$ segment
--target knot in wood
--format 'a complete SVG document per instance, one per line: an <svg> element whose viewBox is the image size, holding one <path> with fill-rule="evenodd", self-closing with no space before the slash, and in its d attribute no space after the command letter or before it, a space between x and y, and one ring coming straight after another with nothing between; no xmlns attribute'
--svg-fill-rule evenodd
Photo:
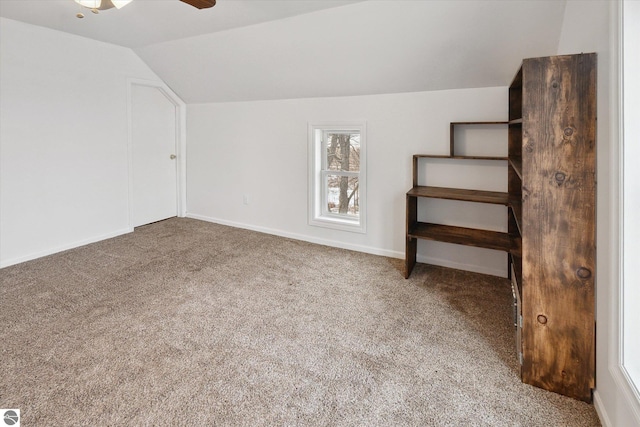
<svg viewBox="0 0 640 427"><path fill-rule="evenodd" d="M585 267L581 267L577 269L576 272L577 277L583 280L588 279L590 278L592 274L591 270Z"/></svg>
<svg viewBox="0 0 640 427"><path fill-rule="evenodd" d="M573 135L574 131L575 130L571 127L566 127L563 131L564 136L567 137L571 137Z"/></svg>
<svg viewBox="0 0 640 427"><path fill-rule="evenodd" d="M566 177L565 173L561 172L556 172L554 178L555 176L555 179L558 184L562 184L565 181Z"/></svg>
<svg viewBox="0 0 640 427"><path fill-rule="evenodd" d="M556 89L560 86L559 85L557 81L553 81L551 85L552 87L552 88Z"/></svg>
<svg viewBox="0 0 640 427"><path fill-rule="evenodd" d="M537 320L540 324L545 325L548 321L547 317L541 314L537 316Z"/></svg>

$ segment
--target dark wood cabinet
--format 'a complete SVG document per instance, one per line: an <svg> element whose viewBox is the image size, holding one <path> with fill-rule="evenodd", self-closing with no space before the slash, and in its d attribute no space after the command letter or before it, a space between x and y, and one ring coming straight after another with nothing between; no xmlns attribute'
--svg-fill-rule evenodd
<svg viewBox="0 0 640 427"><path fill-rule="evenodd" d="M509 89L509 235L521 237L521 254L511 253L513 294L517 297L518 330L522 380L526 383L586 401L591 401L591 391L594 386L595 354L595 263L596 182L595 177L596 153L596 53L525 59Z"/></svg>
<svg viewBox="0 0 640 427"><path fill-rule="evenodd" d="M499 157L468 157L455 154L452 122L450 156L413 155L413 187L406 195L406 242L405 277L409 277L416 262L417 238L501 250L509 253L509 276L513 286L517 353L523 382L578 399L590 402L595 382L596 177L596 53L525 59L509 87L508 144L508 193L424 186L418 185L418 159L423 158L479 159L487 161L505 161ZM435 198L508 205L507 233L418 222L418 198Z"/></svg>

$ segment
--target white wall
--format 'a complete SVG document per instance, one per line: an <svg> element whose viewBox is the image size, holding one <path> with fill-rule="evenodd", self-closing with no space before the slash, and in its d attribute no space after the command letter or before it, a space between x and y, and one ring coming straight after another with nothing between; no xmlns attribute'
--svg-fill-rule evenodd
<svg viewBox="0 0 640 427"><path fill-rule="evenodd" d="M619 177L620 165L619 156L620 144L618 130L618 60L619 2L597 1L568 1L558 49L559 54L598 52L598 126L597 193L598 197L597 212L597 246L598 250L597 269L596 309L597 313L596 388L594 395L594 403L604 425L613 427L640 426L640 417L638 413L638 402L634 402L628 386L621 376L619 360L620 336L620 308L618 304L620 281L619 225L620 205L619 199L620 183Z"/></svg>
<svg viewBox="0 0 640 427"><path fill-rule="evenodd" d="M400 258L404 258L405 232L405 193L411 186L411 167L413 153L447 154L449 145L449 121L504 120L507 114L507 91L505 87L333 98L200 104L189 104L187 126L188 150L187 196L188 216L305 240ZM367 121L367 186L367 234L361 234L316 227L307 225L307 122ZM419 241L419 260L500 275L506 275L506 255L501 252L433 242ZM441 172L425 176L431 185L468 185L474 188L506 191L506 166L468 166L461 175L459 162L448 167L435 164L426 169ZM506 208L483 205L460 206L459 202L434 201L430 213L435 219L456 220L467 226L484 226L496 229L506 227ZM243 204L243 195L249 195L250 204ZM501 148L506 149L506 130Z"/></svg>
<svg viewBox="0 0 640 427"><path fill-rule="evenodd" d="M6 266L129 231L128 206L127 110L127 77L159 80L151 70L129 49L2 18L0 22L0 94L0 266Z"/></svg>

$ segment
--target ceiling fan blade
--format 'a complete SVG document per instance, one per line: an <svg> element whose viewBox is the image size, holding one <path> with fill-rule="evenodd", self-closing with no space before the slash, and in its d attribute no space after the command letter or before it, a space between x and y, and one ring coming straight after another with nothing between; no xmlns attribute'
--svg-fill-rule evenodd
<svg viewBox="0 0 640 427"><path fill-rule="evenodd" d="M199 9L209 8L215 6L216 2L216 0L180 0L183 2L195 7Z"/></svg>

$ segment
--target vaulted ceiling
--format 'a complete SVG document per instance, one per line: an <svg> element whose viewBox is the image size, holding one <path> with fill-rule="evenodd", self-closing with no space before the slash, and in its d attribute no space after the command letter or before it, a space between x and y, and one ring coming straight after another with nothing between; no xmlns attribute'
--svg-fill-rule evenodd
<svg viewBox="0 0 640 427"><path fill-rule="evenodd" d="M566 1L550 0L460 0L456 1L420 0L317 1L311 0L219 0L215 8L198 10L176 0L135 0L123 9L106 11L80 19L74 18L79 8L72 0L0 0L0 16L30 23L132 48L186 103L193 103L359 95L508 85L520 61L526 57L556 54Z"/></svg>

